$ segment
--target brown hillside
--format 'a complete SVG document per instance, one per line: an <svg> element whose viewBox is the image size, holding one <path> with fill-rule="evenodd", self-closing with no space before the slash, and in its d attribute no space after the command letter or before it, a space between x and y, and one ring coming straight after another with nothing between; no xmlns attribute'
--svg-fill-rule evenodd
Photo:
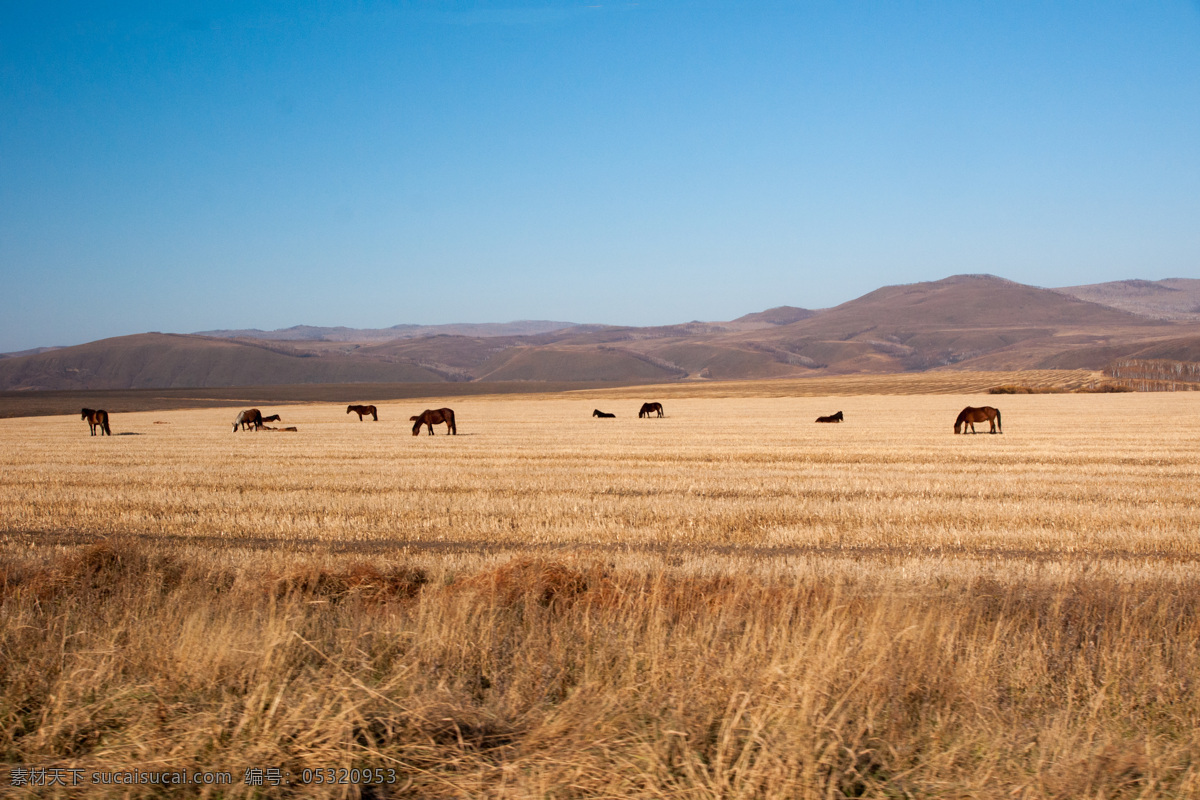
<svg viewBox="0 0 1200 800"><path fill-rule="evenodd" d="M655 382L680 378L684 373L668 364L659 364L644 356L619 349L589 347L577 348L544 346L540 347L516 347L505 351L487 362L480 369L479 379L490 381L582 381L586 380L607 381L620 381L629 380Z"/></svg>
<svg viewBox="0 0 1200 800"><path fill-rule="evenodd" d="M438 381L445 379L436 373L410 363L394 363L342 357L320 357L278 346L184 335L150 333L113 338L38 354L0 361L0 390L57 389L114 389L167 388L322 383Z"/></svg>

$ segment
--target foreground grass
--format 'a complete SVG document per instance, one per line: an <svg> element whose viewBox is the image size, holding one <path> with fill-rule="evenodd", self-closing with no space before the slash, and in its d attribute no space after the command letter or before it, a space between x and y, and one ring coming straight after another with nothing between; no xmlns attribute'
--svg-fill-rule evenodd
<svg viewBox="0 0 1200 800"><path fill-rule="evenodd" d="M337 406L278 407L296 433L231 434L228 408L114 416L114 438L92 438L78 418L0 420L0 760L11 765L83 770L83 786L9 789L28 796L667 797L1176 797L1200 794L1199 605L1200 396L1184 395L709 397L698 386L666 403L666 419L636 420L640 394L468 399L380 407L381 423L360 423ZM94 786L86 782L93 771L230 771L230 786ZM1005 435L954 437L949 427L964 404L1001 406ZM411 437L407 415L448 403L458 410L460 436ZM392 784L302 784L305 769L394 769ZM247 786L249 769L279 769L290 785ZM813 425L812 418L843 409L845 425ZM593 406L620 414L616 420L591 420Z"/></svg>
<svg viewBox="0 0 1200 800"><path fill-rule="evenodd" d="M1025 564L963 570L943 562L882 562L866 574L820 561L780 565L770 574L747 574L730 564L713 578L639 557L604 562L589 557L382 564L252 557L227 566L209 554L101 544L49 559L8 556L4 568L0 748L4 762L83 769L227 770L236 778L219 796L335 795L328 786L297 785L306 769L394 769L395 784L335 787L349 796L641 797L1179 797L1200 791L1200 707L1196 576ZM246 769L278 767L294 784L260 789L243 784ZM153 796L160 790L147 786L108 790L115 796ZM179 787L177 793L205 795L212 787Z"/></svg>

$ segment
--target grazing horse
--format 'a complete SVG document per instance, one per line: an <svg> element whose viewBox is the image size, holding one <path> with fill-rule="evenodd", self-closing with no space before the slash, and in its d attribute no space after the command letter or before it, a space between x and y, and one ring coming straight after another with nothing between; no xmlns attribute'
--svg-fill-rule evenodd
<svg viewBox="0 0 1200 800"><path fill-rule="evenodd" d="M418 435L422 424L428 426L428 435L434 435L433 425L437 424L446 423L448 427L448 434L456 434L456 428L454 412L448 407L435 410L426 410L421 415L410 417L414 424L412 430L414 436Z"/></svg>
<svg viewBox="0 0 1200 800"><path fill-rule="evenodd" d="M111 435L111 430L109 426L109 416L106 410L96 410L84 408L81 411L81 419L85 420L89 423L92 436L97 436L96 431L99 427L103 435Z"/></svg>
<svg viewBox="0 0 1200 800"><path fill-rule="evenodd" d="M818 423L840 423L844 421L843 412L839 411L834 414L826 416L819 416L815 421Z"/></svg>
<svg viewBox="0 0 1200 800"><path fill-rule="evenodd" d="M239 412L233 423L233 428L234 432L238 431L239 425L244 431L248 426L252 426L257 431L263 424L263 418L260 410L253 408Z"/></svg>
<svg viewBox="0 0 1200 800"><path fill-rule="evenodd" d="M653 413L657 412L657 417L664 417L664 412L662 404L657 402L648 402L643 404L638 414L639 418L650 417Z"/></svg>
<svg viewBox="0 0 1200 800"><path fill-rule="evenodd" d="M616 415L612 413L606 413L597 409L593 411L593 417L606 418L615 418Z"/></svg>
<svg viewBox="0 0 1200 800"><path fill-rule="evenodd" d="M281 418L279 414L275 414L268 416L262 417L261 422L264 424L268 422L275 421L281 421Z"/></svg>
<svg viewBox="0 0 1200 800"><path fill-rule="evenodd" d="M353 412L357 413L361 422L364 416L368 414L372 416L374 421L378 421L377 410L374 405L348 405L346 413L348 414Z"/></svg>
<svg viewBox="0 0 1200 800"><path fill-rule="evenodd" d="M1001 424L1001 415L998 409L986 406L984 407L966 407L958 416L954 425L954 434L965 433L967 425L971 430L972 434L976 433L973 423L986 421L990 423L990 434L1002 433Z"/></svg>

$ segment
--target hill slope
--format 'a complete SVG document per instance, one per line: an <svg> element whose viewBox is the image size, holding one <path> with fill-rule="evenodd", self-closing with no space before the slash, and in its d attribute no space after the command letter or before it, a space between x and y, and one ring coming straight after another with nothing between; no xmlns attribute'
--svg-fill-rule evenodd
<svg viewBox="0 0 1200 800"><path fill-rule="evenodd" d="M208 387L313 383L441 381L443 376L414 364L343 358L329 358L250 343L184 335L150 333L108 339L73 347L0 361L0 388L7 390L38 389L118 389Z"/></svg>

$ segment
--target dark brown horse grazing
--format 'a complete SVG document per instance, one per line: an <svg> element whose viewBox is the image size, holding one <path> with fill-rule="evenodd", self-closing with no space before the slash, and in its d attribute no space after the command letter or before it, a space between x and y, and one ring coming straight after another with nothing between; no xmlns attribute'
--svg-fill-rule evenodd
<svg viewBox="0 0 1200 800"><path fill-rule="evenodd" d="M410 420L414 421L412 432L414 436L418 435L422 424L428 426L429 436L434 434L433 425L437 424L446 423L448 427L448 434L456 434L456 428L454 412L448 407L435 410L426 410L420 415L411 417Z"/></svg>
<svg viewBox="0 0 1200 800"><path fill-rule="evenodd" d="M966 407L958 416L954 425L954 434L964 433L969 425L972 434L976 433L973 423L986 421L990 423L990 434L1002 433L1001 424L1001 415L998 409L986 406L984 407Z"/></svg>
<svg viewBox="0 0 1200 800"><path fill-rule="evenodd" d="M92 436L96 436L97 427L101 430L104 435L111 435L111 430L109 424L109 416L106 410L96 410L84 408L81 411L81 419L85 420L89 423Z"/></svg>
<svg viewBox="0 0 1200 800"><path fill-rule="evenodd" d="M256 431L263 425L263 417L260 410L253 408L239 412L233 423L233 428L234 432L238 431L239 425L243 431L251 425Z"/></svg>
<svg viewBox="0 0 1200 800"><path fill-rule="evenodd" d="M363 419L364 415L371 415L374 421L378 421L377 410L374 405L348 405L346 413L348 414L353 412L357 413L361 422Z"/></svg>
<svg viewBox="0 0 1200 800"><path fill-rule="evenodd" d="M844 421L843 412L839 411L834 414L826 416L819 416L815 421L818 423L840 423Z"/></svg>
<svg viewBox="0 0 1200 800"><path fill-rule="evenodd" d="M606 418L615 418L616 414L603 412L597 409L593 411L593 417Z"/></svg>
<svg viewBox="0 0 1200 800"><path fill-rule="evenodd" d="M662 404L657 402L648 402L643 404L638 414L639 418L650 417L653 413L657 412L657 417L664 417L664 412Z"/></svg>

